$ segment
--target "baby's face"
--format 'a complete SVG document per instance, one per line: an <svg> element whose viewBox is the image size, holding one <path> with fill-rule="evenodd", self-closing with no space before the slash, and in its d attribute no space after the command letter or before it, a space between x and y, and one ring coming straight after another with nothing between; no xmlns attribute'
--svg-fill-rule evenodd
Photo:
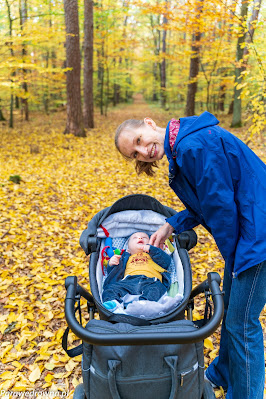
<svg viewBox="0 0 266 399"><path fill-rule="evenodd" d="M135 233L130 237L128 245L128 250L131 255L142 252L143 245L147 245L149 242L149 237L146 233L138 232L136 233Z"/></svg>

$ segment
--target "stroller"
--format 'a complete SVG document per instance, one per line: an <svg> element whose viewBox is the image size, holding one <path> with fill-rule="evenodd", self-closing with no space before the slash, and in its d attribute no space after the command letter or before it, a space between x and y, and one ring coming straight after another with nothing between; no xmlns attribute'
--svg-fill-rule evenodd
<svg viewBox="0 0 266 399"><path fill-rule="evenodd" d="M133 313L129 314L112 313L103 306L101 296L104 274L102 255L105 244L107 230L113 238L116 247L125 248L126 237L136 231L146 231L150 234L156 231L165 220L176 213L173 209L163 205L155 199L147 195L135 194L121 198L110 207L103 209L94 216L81 236L80 243L86 254L90 254L89 271L91 294L78 284L75 276L67 278L65 284L67 291L65 302L65 314L68 326L63 337L62 346L71 358L82 353L82 368L83 384L78 385L74 392L73 399L155 399L211 399L215 397L212 387L204 378L203 340L217 329L223 316L223 298L219 287L221 280L217 273L208 273L207 279L192 290L192 274L188 251L198 243L196 233L192 230L174 236L173 268L171 272L173 276L173 284L178 287L177 302L150 315ZM195 296L205 294L206 302L204 319L192 322L192 314ZM90 319L85 328L82 325L80 303L81 296L86 299ZM82 340L82 344L72 349L67 349L67 338L69 329ZM78 309L80 314L80 323L75 316ZM94 318L95 313L99 313L99 318Z"/></svg>

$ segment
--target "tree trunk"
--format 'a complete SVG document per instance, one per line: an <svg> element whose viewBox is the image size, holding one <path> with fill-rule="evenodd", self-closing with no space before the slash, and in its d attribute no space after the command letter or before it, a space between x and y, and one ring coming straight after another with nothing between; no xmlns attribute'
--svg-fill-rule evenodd
<svg viewBox="0 0 266 399"><path fill-rule="evenodd" d="M94 128L93 100L93 0L84 0L84 107L83 111L84 117L84 124L85 128Z"/></svg>
<svg viewBox="0 0 266 399"><path fill-rule="evenodd" d="M166 51L166 42L167 30L164 28L162 36L162 52L163 58L161 64L161 105L164 110L166 107L166 100L167 102L166 93L166 61L165 57ZM164 14L163 19L163 25L164 27L167 23L168 22L166 14ZM166 8L166 12L167 10L168 5L166 0L165 6Z"/></svg>
<svg viewBox="0 0 266 399"><path fill-rule="evenodd" d="M64 133L72 133L76 136L85 137L86 133L83 126L82 110L81 103L80 81L81 63L80 59L79 36L78 7L77 0L64 0L65 19L66 29L66 66L71 69L67 71L67 121Z"/></svg>
<svg viewBox="0 0 266 399"><path fill-rule="evenodd" d="M197 33L199 34L193 35L193 40L195 44L192 45L192 50L193 54L190 60L190 66L189 79L190 83L188 85L187 93L186 112L186 116L191 116L195 114L195 100L197 89L197 77L199 70L199 45L201 34L202 33Z"/></svg>
<svg viewBox="0 0 266 399"><path fill-rule="evenodd" d="M106 69L106 73L107 77L106 82L106 98L105 107L105 111L104 115L107 116L108 107L109 101L109 68L107 63Z"/></svg>
<svg viewBox="0 0 266 399"><path fill-rule="evenodd" d="M114 83L113 88L113 105L115 106L119 103L120 93L120 85L119 85L116 83Z"/></svg>
<svg viewBox="0 0 266 399"><path fill-rule="evenodd" d="M192 45L191 49L192 51L192 55L190 60L190 64L189 79L190 83L188 85L187 91L186 112L186 116L191 116L195 114L195 100L197 89L197 78L199 70L200 50L200 46L201 32L197 31L192 35ZM204 0L199 0L197 7L197 12L196 19L199 23L200 16L202 11L203 5Z"/></svg>
<svg viewBox="0 0 266 399"><path fill-rule="evenodd" d="M167 32L165 28L163 31L162 40L162 50L163 58L161 64L161 105L164 110L166 106L166 62L165 58L166 48L166 36ZM167 19L164 15L163 21L163 25L167 23Z"/></svg>
<svg viewBox="0 0 266 399"><path fill-rule="evenodd" d="M43 100L45 113L48 115L49 113L49 101L50 97L49 88L49 84L46 83L44 87L45 87L44 89ZM46 69L48 69L49 65L49 61L50 55L49 51L46 51Z"/></svg>
<svg viewBox="0 0 266 399"><path fill-rule="evenodd" d="M120 80L118 77L118 84L117 81L114 84L114 94L113 103L116 105L121 102L122 102L124 97L123 94L123 86L121 86L120 82L119 84ZM123 59L125 50L124 47L120 47L120 52L119 50L120 55L118 65L118 69L120 72L123 68ZM125 43L126 39L126 31L128 16L126 15L124 19L123 25L123 29L122 38ZM127 12L128 10L128 0L124 0L122 6L124 11ZM126 95L125 93L125 97L126 99ZM126 64L126 59L125 62Z"/></svg>
<svg viewBox="0 0 266 399"><path fill-rule="evenodd" d="M0 121L6 121L6 119L3 114L1 107L1 105L0 106ZM1 104L1 100L0 99L0 104Z"/></svg>
<svg viewBox="0 0 266 399"><path fill-rule="evenodd" d="M225 108L224 107L226 92L226 86L225 84L221 84L220 87L219 97L218 104L218 110L223 112Z"/></svg>
<svg viewBox="0 0 266 399"><path fill-rule="evenodd" d="M161 31L155 26L154 21L153 15L151 13L150 17L151 29L153 37L154 47L154 53L156 60L153 64L153 84L152 101L157 102L159 98L159 96L158 89L160 84L159 82L161 74L161 66L159 62L159 58L161 41ZM157 21L156 25L160 26L160 19L161 15L159 15ZM157 7L158 5L158 0L157 2Z"/></svg>
<svg viewBox="0 0 266 399"><path fill-rule="evenodd" d="M243 62L244 48L243 46L245 42L246 34L245 28L241 28L241 31L237 42L236 59L235 78L234 97L233 116L232 120L231 127L238 127L242 126L242 120L241 115L242 111L241 98L240 99L242 89L238 86L242 83L243 77L241 73L245 68ZM240 27L244 24L247 16L248 10L248 0L242 0L241 11L241 18Z"/></svg>
<svg viewBox="0 0 266 399"><path fill-rule="evenodd" d="M254 0L253 6L253 10L251 18L249 22L249 29L247 35L246 41L246 45L244 49L244 61L246 65L249 52L249 50L248 45L253 42L253 38L255 30L255 27L258 20L262 0Z"/></svg>
<svg viewBox="0 0 266 399"><path fill-rule="evenodd" d="M13 113L13 96L14 98L13 91L13 76L15 76L15 72L14 70L11 74L11 85L10 104L10 110L9 123L9 127L13 128L14 127L13 120L14 122ZM8 2L8 0L6 0L7 9L8 13L9 29L9 34L11 43L9 44L11 45L10 50L11 56L13 59L14 55L14 54L12 46L12 41L13 29L12 25L13 23L13 19L11 18L11 14L10 5Z"/></svg>
<svg viewBox="0 0 266 399"><path fill-rule="evenodd" d="M234 104L234 100L232 100L229 107L228 114L228 115L232 115L233 113Z"/></svg>
<svg viewBox="0 0 266 399"><path fill-rule="evenodd" d="M126 83L127 81L127 86L125 94L125 101L128 102L132 94L130 92L132 91L127 89L130 88L132 83L131 78L131 74L127 72ZM129 71L129 61L126 57L125 62L126 66L126 70Z"/></svg>
<svg viewBox="0 0 266 399"><path fill-rule="evenodd" d="M22 88L23 88L25 97L21 100L22 103L26 121L29 121L29 114L28 97L27 99L28 94L27 75L27 69L23 67L22 71L23 75L23 79ZM27 20L27 0L21 0L20 5L20 18L21 32L23 31L23 27L25 24ZM23 42L22 49L22 61L24 64L27 54L26 46Z"/></svg>
<svg viewBox="0 0 266 399"><path fill-rule="evenodd" d="M98 55L98 83L99 93L100 109L101 115L104 115L104 72L104 66L103 62L104 56L104 46L102 42L101 47L101 53L99 50Z"/></svg>
<svg viewBox="0 0 266 399"><path fill-rule="evenodd" d="M157 89L158 73L158 66L157 62L154 62L153 65L153 89L152 100L153 102L157 102L158 100Z"/></svg>

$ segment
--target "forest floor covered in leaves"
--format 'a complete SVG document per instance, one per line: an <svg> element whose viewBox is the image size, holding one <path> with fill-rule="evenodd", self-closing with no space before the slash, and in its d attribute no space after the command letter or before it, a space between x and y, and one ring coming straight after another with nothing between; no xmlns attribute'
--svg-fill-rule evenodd
<svg viewBox="0 0 266 399"><path fill-rule="evenodd" d="M95 214L125 195L137 193L147 194L178 211L184 207L168 186L168 169L166 160L162 160L155 178L137 177L133 164L124 160L116 151L113 142L115 128L125 119L150 116L163 128L171 118L177 116L140 102L111 110L107 117L95 114L95 129L88 131L86 139L63 134L65 126L65 111L50 115L31 115L31 122L16 122L15 129L9 129L6 123L1 125L0 216L0 327L1 346L0 351L0 392L58 391L62 393L67 392L70 399L75 388L81 381L81 357L70 359L62 350L61 341L66 325L64 314L65 278L70 275L76 275L83 286L89 289L88 260L79 244L80 234ZM197 227L198 244L190 253L193 275L193 285L203 281L209 271L216 271L223 275L223 260L211 236L203 228ZM207 366L218 352L219 330L205 341L205 362ZM248 144L265 162L265 146L260 138L256 138ZM245 128L232 130L235 135L245 140L248 133ZM203 311L203 302L199 302L194 314L198 319ZM223 115L220 119L222 125L230 130L228 117ZM10 181L10 176L21 176L20 184ZM266 327L265 312L261 319L265 333ZM216 398L223 398L223 392L217 389ZM75 337L71 334L70 341L75 342ZM81 306L86 311L86 303Z"/></svg>

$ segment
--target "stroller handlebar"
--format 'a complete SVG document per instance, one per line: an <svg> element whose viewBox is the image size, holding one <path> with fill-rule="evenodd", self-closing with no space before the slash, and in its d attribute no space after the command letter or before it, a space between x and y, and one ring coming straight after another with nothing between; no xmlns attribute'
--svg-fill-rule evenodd
<svg viewBox="0 0 266 399"><path fill-rule="evenodd" d="M214 308L213 314L206 324L192 332L180 333L165 332L157 336L149 332L145 332L146 328L142 327L143 332L114 334L109 333L100 335L92 332L83 327L77 320L75 316L75 305L76 295L79 294L90 302L94 302L92 295L79 285L77 283L77 277L68 277L65 284L67 291L65 302L65 314L68 325L75 335L87 343L95 345L119 346L124 345L152 345L175 344L184 344L202 341L213 333L218 327L222 319L224 308L222 294L219 286L221 280L218 273L212 272L208 274L208 279L196 287L191 293L191 300L197 295L209 289L212 297Z"/></svg>

